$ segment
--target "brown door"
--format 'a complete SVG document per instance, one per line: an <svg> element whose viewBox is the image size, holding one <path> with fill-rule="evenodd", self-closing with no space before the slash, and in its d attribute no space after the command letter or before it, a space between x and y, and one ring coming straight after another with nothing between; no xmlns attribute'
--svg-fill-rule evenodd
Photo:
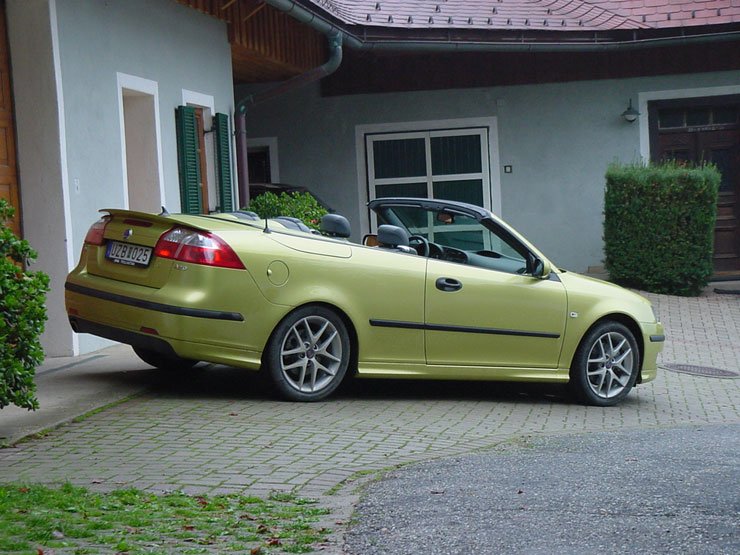
<svg viewBox="0 0 740 555"><path fill-rule="evenodd" d="M714 269L716 277L740 275L740 128L664 133L659 136L660 158L680 160L697 163L708 161L716 164L722 175L717 208L717 219L715 229L714 258Z"/></svg>
<svg viewBox="0 0 740 555"><path fill-rule="evenodd" d="M16 209L15 219L11 222L11 227L16 234L20 235L21 228L20 221L20 207L18 191L18 183L16 167L15 141L9 58L5 12L5 2L0 0L0 198L5 199Z"/></svg>

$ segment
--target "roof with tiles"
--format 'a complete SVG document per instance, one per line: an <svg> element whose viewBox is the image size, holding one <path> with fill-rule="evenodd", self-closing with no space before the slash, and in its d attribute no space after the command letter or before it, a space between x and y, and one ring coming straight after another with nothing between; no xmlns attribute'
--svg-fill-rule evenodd
<svg viewBox="0 0 740 555"><path fill-rule="evenodd" d="M740 0L308 0L346 25L382 28L411 29L445 29L559 31L603 31L674 28L678 27L740 23Z"/></svg>

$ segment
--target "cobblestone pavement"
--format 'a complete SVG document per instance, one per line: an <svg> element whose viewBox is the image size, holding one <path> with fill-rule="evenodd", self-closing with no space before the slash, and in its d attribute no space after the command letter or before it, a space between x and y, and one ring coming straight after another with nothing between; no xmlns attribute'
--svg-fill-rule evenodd
<svg viewBox="0 0 740 555"><path fill-rule="evenodd" d="M58 482L63 480L101 490L132 486L157 491L181 489L193 493L239 492L262 495L274 490L292 490L301 495L323 498L331 505L330 491L358 471L377 470L400 464L472 452L523 435L663 427L692 423L740 423L740 379L719 379L662 371L655 382L637 387L624 403L612 408L585 407L567 401L559 388L510 384L371 381L359 380L330 401L312 405L274 401L258 377L232 368L214 367L193 375L175 375L146 394L50 432L47 436L0 450L0 481ZM740 296L710 294L696 299L649 295L667 328L667 343L661 362L679 362L740 371Z"/></svg>

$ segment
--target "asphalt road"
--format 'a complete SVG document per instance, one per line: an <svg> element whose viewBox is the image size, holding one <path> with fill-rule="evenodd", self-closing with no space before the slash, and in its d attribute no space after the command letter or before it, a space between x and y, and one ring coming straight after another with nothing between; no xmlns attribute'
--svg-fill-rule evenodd
<svg viewBox="0 0 740 555"><path fill-rule="evenodd" d="M528 438L487 453L425 463L398 470L369 486L353 517L354 525L346 536L345 552L359 555L392 554L533 554L664 553L728 555L740 553L740 425L705 425L679 428Z"/></svg>

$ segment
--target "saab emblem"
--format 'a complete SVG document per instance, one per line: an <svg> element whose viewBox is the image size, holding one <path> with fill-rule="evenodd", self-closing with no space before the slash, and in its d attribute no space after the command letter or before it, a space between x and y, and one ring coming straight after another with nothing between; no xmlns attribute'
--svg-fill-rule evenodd
<svg viewBox="0 0 740 555"><path fill-rule="evenodd" d="M126 240L130 238L133 234L133 230L131 229L126 229L123 233L123 239Z"/></svg>

